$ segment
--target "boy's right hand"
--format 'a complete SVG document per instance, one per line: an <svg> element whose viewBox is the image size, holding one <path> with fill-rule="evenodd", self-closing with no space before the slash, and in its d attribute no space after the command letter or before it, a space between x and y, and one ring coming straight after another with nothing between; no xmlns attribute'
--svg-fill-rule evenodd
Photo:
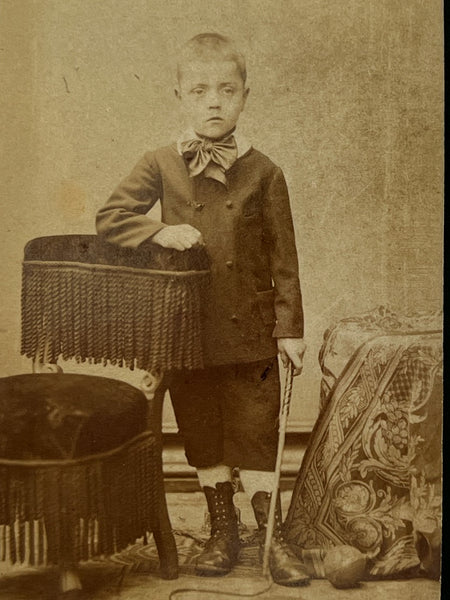
<svg viewBox="0 0 450 600"><path fill-rule="evenodd" d="M151 241L165 248L172 248L181 251L183 251L197 245L204 245L202 234L195 228L188 224L182 224L180 225L167 225L152 236Z"/></svg>

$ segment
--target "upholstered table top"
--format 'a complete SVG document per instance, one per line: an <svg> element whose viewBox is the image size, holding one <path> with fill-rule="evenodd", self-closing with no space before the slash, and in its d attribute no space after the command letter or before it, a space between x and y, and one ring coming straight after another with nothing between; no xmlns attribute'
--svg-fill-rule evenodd
<svg viewBox="0 0 450 600"><path fill-rule="evenodd" d="M343 319L329 328L325 331L323 344L320 352L319 359L323 377L321 385L321 409L326 404L331 390L349 362L354 353L366 342L379 336L393 334L393 335L419 333L442 330L442 316L441 312L406 315L400 314L386 306L379 306L370 311Z"/></svg>

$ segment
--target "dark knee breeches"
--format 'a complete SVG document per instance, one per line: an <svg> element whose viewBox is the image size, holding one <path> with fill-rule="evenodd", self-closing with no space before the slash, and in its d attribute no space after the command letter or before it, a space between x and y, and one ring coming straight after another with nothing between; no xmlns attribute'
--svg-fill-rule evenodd
<svg viewBox="0 0 450 600"><path fill-rule="evenodd" d="M280 386L277 357L262 361L214 367L193 371L175 371L166 376L163 386L169 389L175 414L180 432L184 440L186 456L190 465L201 468L222 464L247 469L272 471L275 467L278 436L278 420L280 401Z"/></svg>

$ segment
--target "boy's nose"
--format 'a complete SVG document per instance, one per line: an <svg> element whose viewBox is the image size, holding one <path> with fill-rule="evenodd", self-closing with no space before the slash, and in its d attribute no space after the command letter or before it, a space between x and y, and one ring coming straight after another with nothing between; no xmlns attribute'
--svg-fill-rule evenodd
<svg viewBox="0 0 450 600"><path fill-rule="evenodd" d="M210 108L216 108L220 107L221 103L220 100L220 96L218 92L211 92L209 95L208 100L208 104Z"/></svg>

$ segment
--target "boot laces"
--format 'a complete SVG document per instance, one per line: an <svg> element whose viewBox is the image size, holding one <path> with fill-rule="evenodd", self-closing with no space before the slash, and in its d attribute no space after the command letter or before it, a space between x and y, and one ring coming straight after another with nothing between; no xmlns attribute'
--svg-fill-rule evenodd
<svg viewBox="0 0 450 600"><path fill-rule="evenodd" d="M211 538L223 537L225 535L232 537L229 526L233 524L233 519L235 518L234 509L227 506L223 500L217 500L214 504L214 509L211 515ZM233 513L230 511L233 510Z"/></svg>
<svg viewBox="0 0 450 600"><path fill-rule="evenodd" d="M282 523L278 514L275 514L275 520L273 534L272 539L272 543L275 543L279 548L283 550L285 554L291 558L296 558L295 554L285 539L283 535L282 528ZM265 526L264 531L267 531L267 526Z"/></svg>

